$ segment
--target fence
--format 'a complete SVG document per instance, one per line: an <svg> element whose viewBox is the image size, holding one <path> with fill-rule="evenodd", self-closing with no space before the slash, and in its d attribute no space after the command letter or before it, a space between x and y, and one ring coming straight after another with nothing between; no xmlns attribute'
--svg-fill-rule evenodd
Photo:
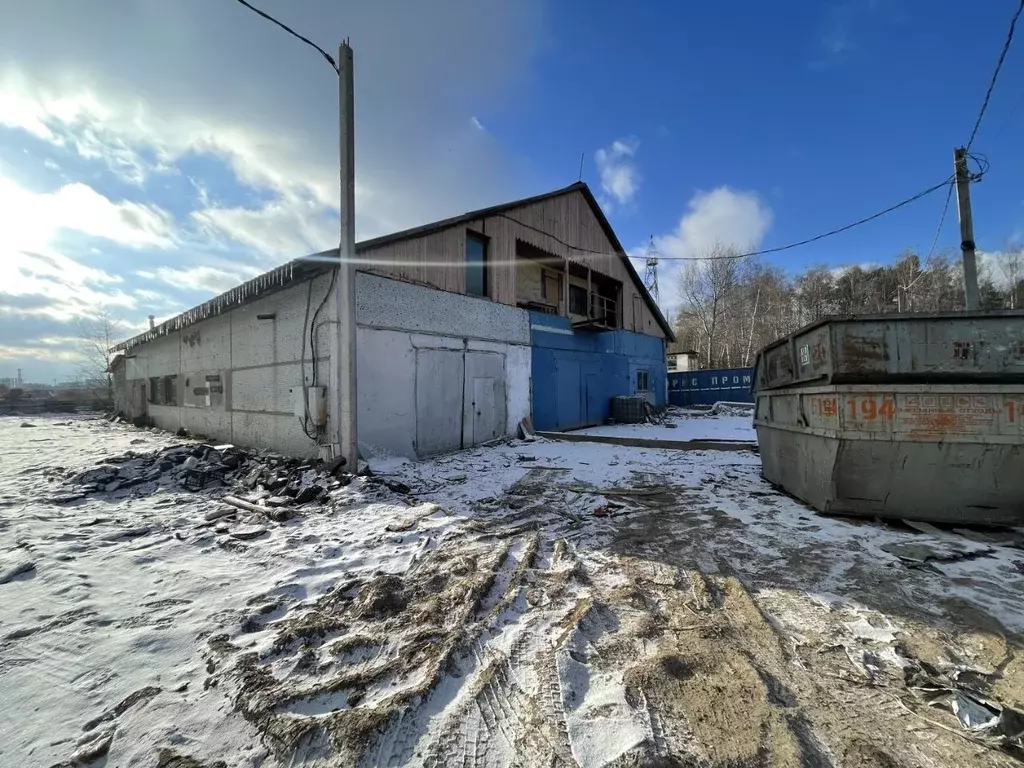
<svg viewBox="0 0 1024 768"><path fill-rule="evenodd" d="M751 391L753 368L736 368L734 369L703 370L684 372L669 372L668 377L668 399L670 404L680 406L711 405L719 401L754 403Z"/></svg>

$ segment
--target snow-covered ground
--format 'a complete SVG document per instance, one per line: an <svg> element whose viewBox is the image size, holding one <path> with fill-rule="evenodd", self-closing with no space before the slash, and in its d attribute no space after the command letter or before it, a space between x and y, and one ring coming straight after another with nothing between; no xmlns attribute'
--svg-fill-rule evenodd
<svg viewBox="0 0 1024 768"><path fill-rule="evenodd" d="M738 414L738 409L732 409L725 415L715 415L706 411L671 409L663 424L621 424L592 427L577 431L572 434L635 439L671 441L731 441L756 443L757 437L752 421L752 411L746 414Z"/></svg>
<svg viewBox="0 0 1024 768"><path fill-rule="evenodd" d="M79 756L85 765L192 768L350 765L601 766L611 765L962 766L1011 764L992 733L965 731L948 707L927 707L921 692L963 688L993 704L1024 709L1024 557L1011 531L982 542L946 531L923 532L819 516L765 484L752 452L681 451L541 440L497 445L416 463L384 460L373 465L377 478L358 478L284 523L249 516L220 517L219 491L188 492L167 473L150 483L70 500L64 478L113 454L165 448L181 440L99 420L0 419L0 683L6 715L0 719L0 766L51 766Z"/></svg>
<svg viewBox="0 0 1024 768"><path fill-rule="evenodd" d="M223 691L209 687L209 645L221 633L233 635L247 618L286 596L290 607L317 600L346 578L407 569L431 539L453 522L431 506L409 508L373 501L380 489L364 488L360 478L337 495L337 508L276 524L258 520L269 532L249 543L233 539L230 531L251 529L253 520L237 519L219 533L205 515L218 507L214 498L170 485L149 494L136 489L92 496L63 506L49 500L66 492L54 469L81 470L112 454L165 447L183 442L165 433L141 431L99 420L0 418L0 572L31 564L32 568L0 584L0 684L6 716L0 718L0 766L47 766L71 758L78 748L112 739L107 766L153 765L161 748L226 761L229 766L263 765L268 751L255 729L233 710ZM386 531L388 524L415 519L415 529L397 535Z"/></svg>

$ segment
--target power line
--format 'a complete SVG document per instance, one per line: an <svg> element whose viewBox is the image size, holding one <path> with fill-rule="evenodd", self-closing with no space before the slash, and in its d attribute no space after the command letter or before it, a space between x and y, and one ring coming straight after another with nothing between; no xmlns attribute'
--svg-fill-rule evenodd
<svg viewBox="0 0 1024 768"><path fill-rule="evenodd" d="M942 230L955 185L955 179L949 182L949 187L936 232L933 238L926 260L931 258L934 252ZM978 164L979 168L978 172L974 174L970 174L969 181L978 183L989 169L990 164L986 156L982 154L968 154L968 159L973 160Z"/></svg>
<svg viewBox="0 0 1024 768"><path fill-rule="evenodd" d="M927 258L930 259L933 254L940 236L951 198L954 186L954 181L949 181L949 187L936 232L930 247Z"/></svg>
<svg viewBox="0 0 1024 768"><path fill-rule="evenodd" d="M1024 0L1020 4L1011 21L1006 40L998 58L997 63L983 101L980 111L965 149L969 152L974 141L987 108L1003 63L1012 41L1017 21L1024 9Z"/></svg>
<svg viewBox="0 0 1024 768"><path fill-rule="evenodd" d="M1012 121L1016 111L1024 101L1024 94L1022 94L1015 102L1001 126L992 137L990 141L994 143L1001 136Z"/></svg>
<svg viewBox="0 0 1024 768"><path fill-rule="evenodd" d="M839 228L802 240L782 246L743 253L717 256L669 256L657 254L660 261L702 261L724 259L737 259L778 253L812 243L849 230L879 218L920 199L951 183L953 176L883 210ZM577 246L562 239L549 231L534 226L501 212L491 214L551 239L569 250L598 256L619 257L625 254L621 251L597 251ZM404 264L391 258L378 258L357 255L348 259L353 265L365 267L381 266L388 267ZM443 259L435 261L414 261L416 267L444 267L457 266L463 262L450 259ZM324 254L302 257L303 261L338 265L338 256ZM516 259L508 260L488 260L491 266L505 266L515 264ZM980 179L987 167L977 156L972 156L984 170L972 176L972 180Z"/></svg>
<svg viewBox="0 0 1024 768"><path fill-rule="evenodd" d="M293 36L312 47L320 53L334 69L336 73L340 75L340 69L335 59L322 48L307 38L292 29L267 13L255 7L245 0L236 0L242 5L254 12L265 19L275 24Z"/></svg>
<svg viewBox="0 0 1024 768"><path fill-rule="evenodd" d="M916 201L952 182L951 177L883 210L839 228L802 240L782 246L743 253L707 257L675 256L658 255L660 260L690 261L700 261L724 259L737 259L778 253L812 243L849 230L874 220ZM598 255L618 255L578 247L566 242L546 231L525 223L503 213L496 214L525 228L547 236L571 250Z"/></svg>

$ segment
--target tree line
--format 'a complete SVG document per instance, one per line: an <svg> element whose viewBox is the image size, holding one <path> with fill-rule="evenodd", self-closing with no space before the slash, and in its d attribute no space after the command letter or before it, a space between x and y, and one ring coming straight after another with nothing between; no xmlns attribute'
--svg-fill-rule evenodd
<svg viewBox="0 0 1024 768"><path fill-rule="evenodd" d="M752 365L759 348L820 318L830 315L956 311L964 309L962 270L959 254L940 253L924 259L912 251L902 252L891 264L879 266L813 267L794 275L752 258L734 258L737 252L725 246L715 246L699 260L687 262L678 280L681 305L673 320L677 338L676 351L696 350L701 368L745 367ZM1007 248L992 260L979 261L979 301L981 309L1017 309L1024 300L1024 249L1019 246Z"/></svg>

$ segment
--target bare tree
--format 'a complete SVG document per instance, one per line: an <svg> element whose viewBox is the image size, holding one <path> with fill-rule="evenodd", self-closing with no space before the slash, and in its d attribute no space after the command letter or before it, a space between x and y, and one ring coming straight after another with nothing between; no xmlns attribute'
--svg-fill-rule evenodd
<svg viewBox="0 0 1024 768"><path fill-rule="evenodd" d="M997 265L1008 283L1007 290L1010 309L1017 309L1019 305L1019 295L1020 285L1024 277L1024 249L1019 243L1007 247L997 259Z"/></svg>
<svg viewBox="0 0 1024 768"><path fill-rule="evenodd" d="M718 347L721 320L726 313L728 301L736 288L740 272L736 249L716 244L697 261L688 262L681 276L680 292L684 301L683 313L693 319L700 330L708 367L714 367L720 363Z"/></svg>
<svg viewBox="0 0 1024 768"><path fill-rule="evenodd" d="M795 284L796 303L798 314L798 324L805 324L810 323L834 311L834 300L836 289L836 279L831 270L823 266L818 266L810 269L796 279Z"/></svg>
<svg viewBox="0 0 1024 768"><path fill-rule="evenodd" d="M92 313L78 318L79 350L78 378L82 386L91 392L97 401L111 408L114 401L114 383L110 365L112 357L110 350L124 336L125 324L105 306L98 306Z"/></svg>
<svg viewBox="0 0 1024 768"><path fill-rule="evenodd" d="M925 272L921 269L920 260L916 253L908 250L898 256L895 266L892 271L894 275L896 284L895 298L898 312L913 312L918 308L915 302L915 297L920 291L919 281L925 276Z"/></svg>
<svg viewBox="0 0 1024 768"><path fill-rule="evenodd" d="M924 264L915 252L904 252L888 265L868 268L857 266L835 269L819 266L791 276L751 259L733 260L704 260L689 264L680 281L682 305L675 321L677 339L683 347L698 349L703 364L710 368L752 364L756 350L810 322L830 314L960 311L964 306L961 260L948 253L935 253ZM998 263L1009 285L996 284L986 261L979 262L979 288L982 308L1019 307L1024 298L1024 252L1012 248L1013 255ZM730 253L727 249L716 248L708 256Z"/></svg>

